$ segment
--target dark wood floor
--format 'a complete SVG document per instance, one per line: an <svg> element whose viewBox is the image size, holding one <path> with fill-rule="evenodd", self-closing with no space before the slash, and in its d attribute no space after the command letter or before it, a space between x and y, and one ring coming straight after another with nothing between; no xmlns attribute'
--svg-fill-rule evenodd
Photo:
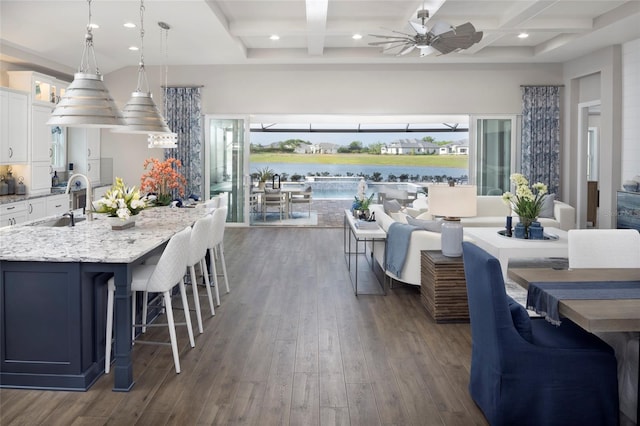
<svg viewBox="0 0 640 426"><path fill-rule="evenodd" d="M206 316L204 334L196 336L196 348L190 349L184 329L178 331L182 374L175 374L170 348L136 344L133 351L135 386L130 393L112 393L112 375L102 376L88 392L0 390L0 425L92 425L119 424L313 425L485 425L486 421L469 396L467 389L470 359L470 329L468 324L436 325L423 308L416 288L396 286L385 296L354 296L343 256L341 228L233 228L226 231L225 245L232 293L221 295L222 301L215 317ZM203 313L208 312L206 296L201 298ZM150 333L166 336L165 328Z"/></svg>

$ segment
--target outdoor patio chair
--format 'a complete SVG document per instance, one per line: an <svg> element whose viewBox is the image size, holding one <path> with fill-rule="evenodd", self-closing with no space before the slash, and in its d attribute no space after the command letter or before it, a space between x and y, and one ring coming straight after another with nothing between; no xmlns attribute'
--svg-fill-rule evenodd
<svg viewBox="0 0 640 426"><path fill-rule="evenodd" d="M291 192L289 201L290 205L290 212L293 211L292 207L296 204L304 204L304 203L308 204L308 216L310 217L312 197L312 189L310 186L305 189L305 191L296 193L297 192Z"/></svg>
<svg viewBox="0 0 640 426"><path fill-rule="evenodd" d="M262 206L263 221L266 221L266 215L269 209L269 208L276 209L279 213L280 222L287 208L287 194L278 190L265 189Z"/></svg>

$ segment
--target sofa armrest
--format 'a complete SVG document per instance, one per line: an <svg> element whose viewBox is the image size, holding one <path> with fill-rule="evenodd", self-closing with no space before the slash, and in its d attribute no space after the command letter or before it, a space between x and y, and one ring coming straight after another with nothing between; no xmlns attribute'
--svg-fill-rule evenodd
<svg viewBox="0 0 640 426"><path fill-rule="evenodd" d="M560 228L566 231L571 229L575 229L576 221L576 215L575 208L568 204L560 201L554 201L554 218L559 222Z"/></svg>

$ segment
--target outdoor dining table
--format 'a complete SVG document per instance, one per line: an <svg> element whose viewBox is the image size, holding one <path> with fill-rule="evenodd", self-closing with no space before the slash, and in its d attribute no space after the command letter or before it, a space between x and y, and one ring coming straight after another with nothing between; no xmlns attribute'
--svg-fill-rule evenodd
<svg viewBox="0 0 640 426"><path fill-rule="evenodd" d="M286 211L285 213L288 218L290 214L290 205L291 195L295 193L299 193L304 191L304 188L301 186L283 186L279 189L281 193L286 193ZM258 202L260 206L262 206L263 198L263 194L265 194L265 190L258 188L253 188L252 192L260 197Z"/></svg>
<svg viewBox="0 0 640 426"><path fill-rule="evenodd" d="M551 299L557 299L557 311L560 317L568 318L588 332L640 332L640 298L636 294L640 289L640 268L625 269L621 268L581 269L562 270L543 268L515 268L508 270L508 277L529 291L532 287L537 287L537 291L551 295ZM637 418L640 419L640 393L638 392ZM580 290L572 289L567 290L566 284L584 288ZM640 386L640 365L639 363L638 383ZM528 301L533 302L532 298L528 296ZM558 287L560 291L553 294Z"/></svg>

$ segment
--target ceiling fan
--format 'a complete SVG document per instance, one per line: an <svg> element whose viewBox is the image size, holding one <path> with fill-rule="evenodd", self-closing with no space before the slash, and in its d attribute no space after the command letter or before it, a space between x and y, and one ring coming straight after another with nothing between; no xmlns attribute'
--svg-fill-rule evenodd
<svg viewBox="0 0 640 426"><path fill-rule="evenodd" d="M469 22L455 27L443 22L435 22L430 28L425 25L425 21L429 18L429 13L426 9L418 10L417 16L421 23L410 21L408 22L417 33L414 35L392 30L392 32L400 35L383 35L369 34L373 37L386 39L383 41L368 43L372 46L384 46L383 51L400 49L397 55L406 55L416 48L420 48L420 55L425 56L436 51L442 54L446 54L456 51L469 48L474 44L479 42L483 36L483 32L475 30L475 27Z"/></svg>

